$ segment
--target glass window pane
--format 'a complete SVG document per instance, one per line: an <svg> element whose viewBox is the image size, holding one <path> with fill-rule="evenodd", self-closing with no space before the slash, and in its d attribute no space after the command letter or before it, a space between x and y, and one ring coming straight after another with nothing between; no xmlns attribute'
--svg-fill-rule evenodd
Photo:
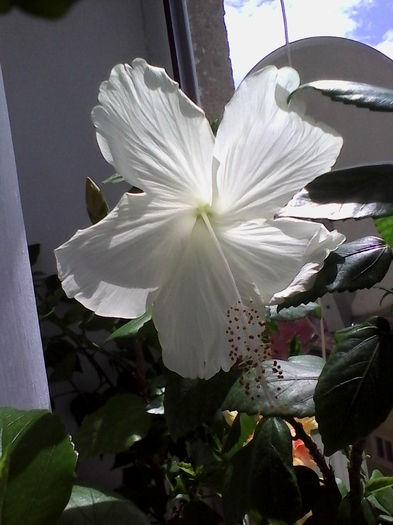
<svg viewBox="0 0 393 525"><path fill-rule="evenodd" d="M393 58L393 3L382 0L285 0L286 11L290 41L313 36L338 36L360 41L373 47ZM224 0L226 14L225 19L227 27L232 65L235 83L238 84L251 68L269 53L285 44L280 0Z"/></svg>

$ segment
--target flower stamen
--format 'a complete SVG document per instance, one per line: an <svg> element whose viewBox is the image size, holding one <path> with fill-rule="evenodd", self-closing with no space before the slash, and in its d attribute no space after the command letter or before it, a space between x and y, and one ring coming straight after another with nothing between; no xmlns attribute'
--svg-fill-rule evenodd
<svg viewBox="0 0 393 525"><path fill-rule="evenodd" d="M219 242L212 226L208 215L205 211L201 211L200 215L213 241L220 256L227 274L229 278L236 297L236 307L227 309L226 315L229 316L232 308L238 314L239 332L241 323L243 333L236 336L239 342L236 353L248 364L258 369L261 386L267 399L272 406L276 406L277 403L268 386L263 374L264 374L263 360L270 356L265 351L266 346L263 342L263 333L261 333L259 339L260 343L260 349L257 353L260 359L256 358L248 349L255 337L255 332L250 328L254 325L252 315L254 311L257 315L257 310L251 309L245 305L242 299L233 274L227 259ZM235 356L233 350L237 347L231 345L230 356L232 361ZM242 345L244 338L244 347L243 351L239 351L239 347ZM261 321L258 315L258 322L262 322Z"/></svg>

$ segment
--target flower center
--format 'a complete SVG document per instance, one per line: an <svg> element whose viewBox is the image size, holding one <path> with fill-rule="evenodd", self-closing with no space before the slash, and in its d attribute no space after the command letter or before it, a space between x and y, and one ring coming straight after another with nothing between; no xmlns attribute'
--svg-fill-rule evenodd
<svg viewBox="0 0 393 525"><path fill-rule="evenodd" d="M196 207L194 212L197 218L205 216L206 217L211 218L213 212L210 204L204 203L206 204L202 204Z"/></svg>

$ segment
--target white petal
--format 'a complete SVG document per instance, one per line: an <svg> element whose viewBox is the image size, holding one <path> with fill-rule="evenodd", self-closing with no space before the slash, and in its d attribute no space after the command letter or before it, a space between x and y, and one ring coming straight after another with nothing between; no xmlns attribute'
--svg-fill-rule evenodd
<svg viewBox="0 0 393 525"><path fill-rule="evenodd" d="M188 203L199 203L204 204L211 201L211 164L214 139L209 124L202 111L179 90L178 84L170 79L163 69L151 66L141 59L135 59L131 65L118 65L112 70L109 80L101 85L99 96L100 105L94 108L92 114L93 122L97 129L97 139L104 157L125 180L149 193L159 194L161 198L173 199Z"/></svg>
<svg viewBox="0 0 393 525"><path fill-rule="evenodd" d="M187 247L173 277L160 292L153 306L153 318L163 350L163 359L166 366L184 377L194 377L209 378L221 369L228 370L232 364L229 355L229 345L225 331L228 325L226 314L228 307L236 302L237 297L235 291L225 270L217 248L202 219L198 219Z"/></svg>
<svg viewBox="0 0 393 525"><path fill-rule="evenodd" d="M133 318L142 315L153 299L156 291L174 270L174 265L183 248L184 239L188 237L192 229L195 219L190 212L175 212L169 208L160 207L145 194L134 195L125 194L115 209L103 220L97 224L84 230L80 230L68 241L55 251L57 261L59 278L68 297L74 297L85 306L99 315L112 317Z"/></svg>
<svg viewBox="0 0 393 525"><path fill-rule="evenodd" d="M304 291L310 284L311 279L321 267L326 257L344 241L345 237L336 231L330 232L322 225L316 223L291 219L280 219L267 221L250 221L228 229L222 229L218 235L240 290L244 287L248 280L252 282L263 303L267 304L290 286L296 277L296 291Z"/></svg>
<svg viewBox="0 0 393 525"><path fill-rule="evenodd" d="M319 175L330 170L338 155L342 145L343 139L302 118L299 114L284 107L282 89L287 88L293 89L298 81L297 73L287 67L282 74L272 65L251 75L244 80L227 106L217 136L214 155L220 163L216 177L217 191L215 208L220 212L229 214L242 220L254 218L271 218L277 209L287 203L293 194Z"/></svg>

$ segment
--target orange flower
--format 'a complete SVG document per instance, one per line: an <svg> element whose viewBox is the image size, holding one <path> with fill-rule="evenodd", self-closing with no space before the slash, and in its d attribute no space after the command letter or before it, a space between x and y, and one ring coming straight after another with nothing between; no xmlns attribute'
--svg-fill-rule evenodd
<svg viewBox="0 0 393 525"><path fill-rule="evenodd" d="M317 471L317 467L315 462L310 454L309 450L301 439L297 439L293 441L293 465L303 465ZM306 433L310 436L312 431L317 429L318 427L317 423L314 417L307 417L300 419L296 418L297 421L301 423ZM293 437L295 437L296 433L294 429L290 426L290 430Z"/></svg>

